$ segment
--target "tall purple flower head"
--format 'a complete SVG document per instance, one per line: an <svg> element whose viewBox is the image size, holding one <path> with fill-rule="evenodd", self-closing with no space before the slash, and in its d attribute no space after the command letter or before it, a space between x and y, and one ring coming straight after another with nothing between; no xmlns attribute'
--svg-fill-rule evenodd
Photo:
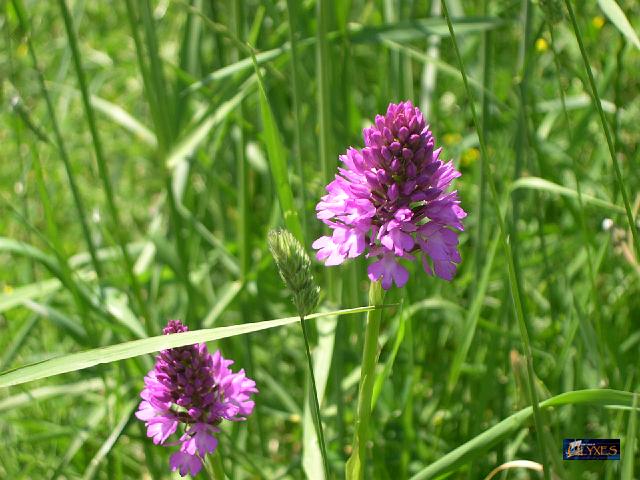
<svg viewBox="0 0 640 480"><path fill-rule="evenodd" d="M215 435L219 430L218 426L223 420L238 421L245 420L253 411L254 403L250 398L251 394L258 392L254 381L246 377L244 370L234 373L228 368L234 361L224 359L218 351L210 355L205 343L160 351L155 366L144 379L145 387L141 393L142 401L135 415L146 424L148 437L156 444L180 446L179 450L170 456L170 466L173 471L178 470L183 477L187 474L196 475L202 468L205 455L214 452L218 442ZM189 329L178 320L171 320L163 330L164 335L185 332ZM166 443L167 439L181 427L178 441Z"/></svg>
<svg viewBox="0 0 640 480"><path fill-rule="evenodd" d="M319 238L313 244L318 258L328 266L340 264L348 258L358 257L366 251L366 256L377 260L368 266L368 276L373 281L381 279L383 289L389 289L394 282L400 288L407 282L409 274L399 259L414 260L420 255L425 273L451 281L461 260L458 250L458 232L463 230L462 219L467 215L460 206L457 191L448 191L452 180L460 176L451 161L445 162L439 159L441 148L435 148L435 140L419 109L408 101L388 106L386 115L377 115L373 126L363 129L365 147L360 150L352 148L339 157L343 164L335 178L326 188L327 193L316 206L317 217L332 229L332 235Z"/></svg>

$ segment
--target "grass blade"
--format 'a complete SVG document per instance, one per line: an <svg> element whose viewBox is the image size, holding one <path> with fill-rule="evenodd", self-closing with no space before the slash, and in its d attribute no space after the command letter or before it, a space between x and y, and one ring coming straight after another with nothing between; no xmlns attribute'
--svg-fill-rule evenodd
<svg viewBox="0 0 640 480"><path fill-rule="evenodd" d="M37 388L27 391L5 398L0 401L0 413L7 411L24 407L28 407L39 401L43 401L60 396L77 396L85 395L89 392L98 392L103 391L105 386L103 380L99 378L94 378L71 384L54 385Z"/></svg>
<svg viewBox="0 0 640 480"><path fill-rule="evenodd" d="M149 146L153 148L157 147L157 141L154 133L141 122L123 108L116 104L96 95L90 95L91 104L95 110L101 113L106 117L142 141ZM80 96L80 91L65 85L52 85L61 90Z"/></svg>
<svg viewBox="0 0 640 480"><path fill-rule="evenodd" d="M581 196L581 203L588 204L618 213L624 213L624 207L619 206L607 201L578 191L552 182L538 177L522 177L512 183L510 188L511 192L521 189L526 189L546 192L551 194L564 196L578 200Z"/></svg>
<svg viewBox="0 0 640 480"><path fill-rule="evenodd" d="M480 278L476 286L476 292L463 327L464 335L462 342L454 355L447 385L448 392L452 392L459 378L460 373L474 337L477 325L486 293L487 287L491 272L498 242L498 235L494 235L486 256L484 267Z"/></svg>
<svg viewBox="0 0 640 480"><path fill-rule="evenodd" d="M300 321L299 317L288 317L279 319L210 329L197 330L184 333L152 337L66 355L4 372L0 374L0 388L16 385L61 374L80 370L101 364L109 363L155 352L160 350L198 343L222 339L292 324ZM384 308L386 306L368 306L313 314L304 318L307 320L334 315L344 315L361 313Z"/></svg>
<svg viewBox="0 0 640 480"><path fill-rule="evenodd" d="M157 142L155 134L129 113L119 106L102 98L95 95L91 95L90 100L93 107L115 123L119 125L124 129L128 131L148 145L153 148L157 147Z"/></svg>
<svg viewBox="0 0 640 480"><path fill-rule="evenodd" d="M233 97L211 111L201 122L186 133L183 136L174 146L167 156L165 163L170 170L175 170L181 164L187 161L188 159L211 131L215 127L221 124L237 107L253 88L253 81L248 81Z"/></svg>
<svg viewBox="0 0 640 480"><path fill-rule="evenodd" d="M470 461L482 454L503 439L512 437L532 415L532 407L530 406L508 417L479 435L450 452L413 476L410 480L424 480L438 478L442 475L456 471ZM592 389L568 392L552 397L540 403L539 408L544 409L568 405L605 405L632 406L634 394L629 392L604 389Z"/></svg>
<svg viewBox="0 0 640 480"><path fill-rule="evenodd" d="M289 40L291 47L291 75L292 79L291 84L293 108L294 130L294 143L293 154L296 171L300 185L299 192L299 196L302 207L302 225L304 237L308 238L306 215L305 209L306 203L304 172L302 161L303 157L302 148L302 126L301 109L300 70L300 62L298 50L297 29L297 20L298 16L297 3L295 0L287 0L287 15L289 22Z"/></svg>
<svg viewBox="0 0 640 480"><path fill-rule="evenodd" d="M77 211L80 222L82 234L90 252L93 268L100 279L102 276L102 269L97 257L96 248L86 220L87 217L84 204L79 192L75 176L60 128L52 101L45 83L44 76L40 68L33 44L30 37L30 29L23 5L21 0L12 0L13 5L21 28L27 36L27 45L34 69L36 70L41 92L45 100L48 114L53 127L55 140L62 159L72 195L74 204Z"/></svg>
<svg viewBox="0 0 640 480"><path fill-rule="evenodd" d="M254 55L252 57L258 81L258 92L263 128L263 139L266 146L271 173L284 219L286 227L300 242L304 243L302 226L294 200L292 189L289 181L285 147L284 146L264 88L263 80Z"/></svg>
<svg viewBox="0 0 640 480"><path fill-rule="evenodd" d="M116 204L107 164L103 150L101 138L98 132L96 119L89 93L85 74L80 55L77 37L71 16L65 0L59 0L59 5L64 21L67 37L72 54L73 61L78 79L81 95L92 139L100 176L113 226L113 231L117 242L120 247L138 309L144 318L149 320L150 316L144 299L139 281L133 270L133 262L126 246L126 241L123 234L126 230L121 221L119 210Z"/></svg>
<svg viewBox="0 0 640 480"><path fill-rule="evenodd" d="M620 6L619 6L615 0L598 0L598 3L603 12L616 27L627 39L631 43L637 48L640 49L640 40Z"/></svg>
<svg viewBox="0 0 640 480"><path fill-rule="evenodd" d="M89 463L83 475L83 480L87 480L93 478L99 465L105 458L111 450L128 424L135 409L138 404L138 400L135 400L130 402L124 407L122 415L110 434L101 446Z"/></svg>
<svg viewBox="0 0 640 480"><path fill-rule="evenodd" d="M633 396L633 400L631 408L625 444L625 451L623 457L621 477L622 480L634 480L634 465L637 459L636 452L635 454L637 439L637 419L638 395L636 392Z"/></svg>
<svg viewBox="0 0 640 480"><path fill-rule="evenodd" d="M568 10L574 32L588 78L589 83L593 96L593 100L599 115L602 126L613 165L617 183L622 196L627 218L628 225L632 235L636 256L640 258L640 239L638 235L637 228L633 215L629 198L624 183L621 170L614 146L613 141L605 115L592 71L587 53L584 44L570 0L564 0Z"/></svg>
<svg viewBox="0 0 640 480"><path fill-rule="evenodd" d="M57 291L61 288L61 284L59 280L55 279L48 279L20 287L14 288L6 292L0 293L0 313L7 311L17 306L21 305L28 300L33 300L41 297L45 297Z"/></svg>
<svg viewBox="0 0 640 480"><path fill-rule="evenodd" d="M507 232L499 201L497 190L487 162L483 160L482 164L489 187L495 214L498 221L500 234L499 236L503 251L506 258L511 297L513 302L514 311L519 329L526 362L528 391L532 405L534 418L536 426L538 443L543 460L547 457L542 438L544 427L543 417L538 407L537 393L534 382L536 377L533 365L533 359L526 320L523 305L520 294L519 282L511 247L507 240ZM469 99L473 120L478 135L482 158L489 159L486 147L484 133L481 129L466 74L447 7L447 0L442 1L443 12L446 19L451 38L463 78L466 94ZM544 461L545 471L545 479L550 480L548 462Z"/></svg>
<svg viewBox="0 0 640 480"><path fill-rule="evenodd" d="M240 293L244 287L244 283L240 281L234 281L224 286L221 291L213 306L203 321L202 326L206 328L212 327L220 316L235 299Z"/></svg>

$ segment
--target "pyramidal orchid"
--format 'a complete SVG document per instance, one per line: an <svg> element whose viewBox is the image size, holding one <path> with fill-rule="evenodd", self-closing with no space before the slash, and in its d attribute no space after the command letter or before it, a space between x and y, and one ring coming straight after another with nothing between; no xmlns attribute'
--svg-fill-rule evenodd
<svg viewBox="0 0 640 480"><path fill-rule="evenodd" d="M458 232L463 230L462 219L467 215L460 206L457 191L448 191L452 181L460 175L451 162L440 160L441 148L436 148L435 140L420 110L408 101L389 105L386 114L376 116L374 125L363 130L365 148L359 149L349 148L345 155L340 156L342 164L334 180L326 186L327 193L316 206L317 217L333 230L331 236L323 236L312 243L318 258L328 266L340 264L349 258L359 257L363 253L376 260L368 266L368 276L373 281L379 280L386 291L395 283L400 288L408 281L409 273L400 260L412 261L420 256L425 273L451 281L456 271L456 266L461 260L458 250Z"/></svg>
<svg viewBox="0 0 640 480"><path fill-rule="evenodd" d="M389 105L385 115L377 115L373 125L363 130L364 145L362 149L350 148L340 158L342 163L334 179L326 187L327 192L316 205L317 217L331 229L331 235L319 237L313 244L317 258L328 266L337 265L363 254L375 260L367 266L370 281L369 304L376 307L383 306L385 292L394 284L401 288L408 282L409 272L403 263L420 259L425 273L451 281L461 260L458 248L458 233L463 230L462 220L467 214L460 206L457 191L450 191L452 181L460 175L451 161L440 160L441 148L436 148L435 139L420 110L409 101ZM367 313L352 451L345 470L347 480L365 479L367 446L370 436L370 425L381 316L381 309L377 308Z"/></svg>
<svg viewBox="0 0 640 480"><path fill-rule="evenodd" d="M234 361L223 358L219 351L209 354L206 344L202 343L161 351L156 360L155 368L148 373L144 380L145 386L141 393L142 401L136 414L137 418L145 422L148 437L156 444L181 447L169 457L172 471L178 470L181 476L188 474L195 476L202 468L205 455L215 452L218 442L215 434L219 432L219 424L224 420L243 421L253 412L254 404L251 395L258 392L255 382L246 376L244 370L234 373L228 368ZM171 320L163 330L164 335L189 331L187 327L178 320ZM176 442L167 442L168 438L180 430L180 436Z"/></svg>

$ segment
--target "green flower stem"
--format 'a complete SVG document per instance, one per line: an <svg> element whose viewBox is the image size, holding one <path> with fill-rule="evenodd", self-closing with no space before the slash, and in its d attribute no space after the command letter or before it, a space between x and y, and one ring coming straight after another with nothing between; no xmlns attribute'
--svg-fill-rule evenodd
<svg viewBox="0 0 640 480"><path fill-rule="evenodd" d="M300 317L300 323L303 335L310 378L312 389L311 393L314 415L315 430L320 448L325 472L325 478L331 478L325 443L317 388L313 368L313 364L310 349L306 323L302 314Z"/></svg>
<svg viewBox="0 0 640 480"><path fill-rule="evenodd" d="M361 480L364 475L363 467L366 454L366 445L368 440L373 390L375 379L375 368L377 363L378 347L378 339L382 315L380 309L368 312L367 317L364 348L361 371L354 437L352 447L352 453L346 465L346 480ZM379 281L371 283L369 291L369 304L377 306L383 304L384 292Z"/></svg>
<svg viewBox="0 0 640 480"><path fill-rule="evenodd" d="M221 455L217 449L213 454L209 456L210 464L211 468L213 472L213 480L226 480L226 476L224 470Z"/></svg>

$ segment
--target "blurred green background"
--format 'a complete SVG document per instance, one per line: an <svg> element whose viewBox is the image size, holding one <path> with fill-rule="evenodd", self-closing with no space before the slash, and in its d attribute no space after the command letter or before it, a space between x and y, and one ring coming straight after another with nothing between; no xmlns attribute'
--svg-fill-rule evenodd
<svg viewBox="0 0 640 480"><path fill-rule="evenodd" d="M484 478L494 468L516 458L549 463L558 478L634 478L640 468L633 446L638 423L629 412L631 394L569 394L587 388L637 392L640 339L640 265L625 210L622 187L634 216L639 203L640 5L634 0L573 2L581 36L576 35L563 0L447 1L473 99L467 95L439 0L109 1L6 0L1 6L0 212L0 371L79 351L160 334L167 319L182 318L191 330L262 321L296 314L265 245L268 230L284 224L273 172L284 167L307 247L327 229L315 219L314 208L348 146L362 146L361 130L392 102L410 99L424 111L445 159L453 159L463 175L455 183L468 215L461 241L462 265L451 284L425 275L417 264L406 287L389 291L386 302L402 304L382 313L380 395L373 413L373 440L365 478ZM147 355L0 390L0 478L169 478L168 449L154 446L132 414L153 356ZM231 337L214 344L258 382L257 411L247 422L223 429L219 446L229 478L322 478L312 423L304 414L306 360L299 328L291 326ZM364 314L312 320L314 349L330 463L338 479L350 450L361 353ZM542 433L527 415L488 437L478 436L530 403L521 338L513 312L505 255L497 241L499 232L486 175L495 181L521 292L539 400L569 392L562 405L546 408ZM320 311L367 305L366 258L332 268L313 262L322 293ZM622 462L561 462L562 438L622 438ZM597 106L600 99L623 182L618 182ZM273 116L264 116L251 54L255 55ZM475 104L488 155L482 159L470 105ZM495 478L535 478L538 473L516 468ZM593 95L584 61L590 65L600 98ZM446 455L461 445L469 447L460 458Z"/></svg>

